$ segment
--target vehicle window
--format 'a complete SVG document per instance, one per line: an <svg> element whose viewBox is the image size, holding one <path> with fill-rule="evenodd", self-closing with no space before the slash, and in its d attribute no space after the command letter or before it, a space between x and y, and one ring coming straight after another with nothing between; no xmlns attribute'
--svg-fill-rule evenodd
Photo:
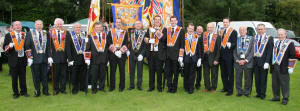
<svg viewBox="0 0 300 111"><path fill-rule="evenodd" d="M247 35L254 36L256 35L255 30L251 27L247 27Z"/></svg>

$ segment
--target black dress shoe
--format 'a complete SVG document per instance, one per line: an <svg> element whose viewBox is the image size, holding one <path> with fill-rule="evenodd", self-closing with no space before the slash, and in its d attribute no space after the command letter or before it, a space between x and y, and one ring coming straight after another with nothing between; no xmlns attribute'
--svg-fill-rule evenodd
<svg viewBox="0 0 300 111"><path fill-rule="evenodd" d="M99 89L99 91L106 92L106 90L104 89Z"/></svg>
<svg viewBox="0 0 300 111"><path fill-rule="evenodd" d="M119 89L119 92L123 92L124 89Z"/></svg>
<svg viewBox="0 0 300 111"><path fill-rule="evenodd" d="M73 89L72 94L77 94L79 92L74 90Z"/></svg>
<svg viewBox="0 0 300 111"><path fill-rule="evenodd" d="M135 87L130 87L126 90L133 90L134 88Z"/></svg>
<svg viewBox="0 0 300 111"><path fill-rule="evenodd" d="M40 96L40 92L34 92L34 97L39 97Z"/></svg>
<svg viewBox="0 0 300 111"><path fill-rule="evenodd" d="M245 94L246 97L250 97L250 95L249 94Z"/></svg>
<svg viewBox="0 0 300 111"><path fill-rule="evenodd" d="M227 90L223 89L218 92L227 92Z"/></svg>
<svg viewBox="0 0 300 111"><path fill-rule="evenodd" d="M274 98L270 99L270 101L280 101L280 99L278 98Z"/></svg>
<svg viewBox="0 0 300 111"><path fill-rule="evenodd" d="M137 88L139 89L137 90L142 91L142 88L140 87Z"/></svg>
<svg viewBox="0 0 300 111"><path fill-rule="evenodd" d="M114 89L112 88L110 88L109 91L110 92L114 91Z"/></svg>
<svg viewBox="0 0 300 111"><path fill-rule="evenodd" d="M66 91L61 91L62 94L67 94Z"/></svg>
<svg viewBox="0 0 300 111"><path fill-rule="evenodd" d="M97 92L98 91L94 90L93 89L92 94L96 94Z"/></svg>
<svg viewBox="0 0 300 111"><path fill-rule="evenodd" d="M167 91L168 93L172 93L172 89L169 88Z"/></svg>
<svg viewBox="0 0 300 111"><path fill-rule="evenodd" d="M260 98L260 95L256 95L255 98Z"/></svg>
<svg viewBox="0 0 300 111"><path fill-rule="evenodd" d="M148 89L147 92L151 92L155 90L151 88L152 89Z"/></svg>
<svg viewBox="0 0 300 111"><path fill-rule="evenodd" d="M46 96L49 96L50 95L49 92L42 93Z"/></svg>
<svg viewBox="0 0 300 111"><path fill-rule="evenodd" d="M264 100L265 98L265 96L261 96L260 99Z"/></svg>
<svg viewBox="0 0 300 111"><path fill-rule="evenodd" d="M55 91L54 94L54 95L58 95L59 93L59 91Z"/></svg>
<svg viewBox="0 0 300 111"><path fill-rule="evenodd" d="M26 94L21 94L21 96L27 97L31 96L29 94L25 93Z"/></svg>
<svg viewBox="0 0 300 111"><path fill-rule="evenodd" d="M195 86L195 87L198 91L200 88L200 86Z"/></svg>
<svg viewBox="0 0 300 111"><path fill-rule="evenodd" d="M15 99L19 98L20 95L18 94L13 94L13 98Z"/></svg>
<svg viewBox="0 0 300 111"><path fill-rule="evenodd" d="M191 89L187 91L189 95L190 94L193 94L194 91Z"/></svg>
<svg viewBox="0 0 300 111"><path fill-rule="evenodd" d="M177 89L173 89L172 88L171 93L176 93L177 91Z"/></svg>
<svg viewBox="0 0 300 111"><path fill-rule="evenodd" d="M243 95L239 93L240 94L235 95L238 97L241 97Z"/></svg>
<svg viewBox="0 0 300 111"><path fill-rule="evenodd" d="M287 99L283 99L282 102L283 105L287 105L288 104L288 100Z"/></svg>
<svg viewBox="0 0 300 111"><path fill-rule="evenodd" d="M234 94L229 92L224 95L229 96L233 95Z"/></svg>
<svg viewBox="0 0 300 111"><path fill-rule="evenodd" d="M157 92L162 92L164 90L160 89L156 89L159 91Z"/></svg>

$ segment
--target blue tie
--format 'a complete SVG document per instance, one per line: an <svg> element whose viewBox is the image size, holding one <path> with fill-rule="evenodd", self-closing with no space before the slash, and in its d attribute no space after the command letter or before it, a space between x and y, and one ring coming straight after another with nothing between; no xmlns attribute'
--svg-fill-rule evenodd
<svg viewBox="0 0 300 111"><path fill-rule="evenodd" d="M39 39L40 45L42 42L42 36L40 31L39 33Z"/></svg>

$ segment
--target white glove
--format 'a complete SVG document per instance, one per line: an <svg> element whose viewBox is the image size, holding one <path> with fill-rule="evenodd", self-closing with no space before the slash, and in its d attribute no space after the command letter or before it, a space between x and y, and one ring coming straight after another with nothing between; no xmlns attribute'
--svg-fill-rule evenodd
<svg viewBox="0 0 300 111"><path fill-rule="evenodd" d="M149 43L152 44L156 43L155 42L155 39L149 39Z"/></svg>
<svg viewBox="0 0 300 111"><path fill-rule="evenodd" d="M154 28L150 28L150 32L152 32L152 33L156 31Z"/></svg>
<svg viewBox="0 0 300 111"><path fill-rule="evenodd" d="M201 65L201 59L202 58L198 59L197 63L197 67L200 67Z"/></svg>
<svg viewBox="0 0 300 111"><path fill-rule="evenodd" d="M53 60L50 56L48 59L48 63L51 67L52 66Z"/></svg>
<svg viewBox="0 0 300 111"><path fill-rule="evenodd" d="M73 66L74 62L75 61L72 61L68 63L69 66Z"/></svg>
<svg viewBox="0 0 300 111"><path fill-rule="evenodd" d="M179 61L180 67L184 67L184 63L180 62Z"/></svg>
<svg viewBox="0 0 300 111"><path fill-rule="evenodd" d="M28 64L26 65L31 66L33 63L33 59L29 58L27 60Z"/></svg>
<svg viewBox="0 0 300 111"><path fill-rule="evenodd" d="M118 58L121 58L122 54L121 56L121 51L115 51L114 55L115 54Z"/></svg>
<svg viewBox="0 0 300 111"><path fill-rule="evenodd" d="M9 47L11 48L14 47L14 43L9 43Z"/></svg>
<svg viewBox="0 0 300 111"><path fill-rule="evenodd" d="M264 65L264 69L268 69L269 67L269 63L265 63Z"/></svg>
<svg viewBox="0 0 300 111"><path fill-rule="evenodd" d="M231 43L229 42L226 44L229 49L231 47Z"/></svg>
<svg viewBox="0 0 300 111"><path fill-rule="evenodd" d="M90 60L85 60L85 63L88 65L90 65Z"/></svg>
<svg viewBox="0 0 300 111"><path fill-rule="evenodd" d="M143 56L141 54L137 57L138 61L142 61L143 60Z"/></svg>
<svg viewBox="0 0 300 111"><path fill-rule="evenodd" d="M178 60L178 62L183 63L183 57L179 57Z"/></svg>
<svg viewBox="0 0 300 111"><path fill-rule="evenodd" d="M130 55L130 51L127 51L126 54L128 57Z"/></svg>
<svg viewBox="0 0 300 111"><path fill-rule="evenodd" d="M87 43L88 42L88 38L85 38L85 42Z"/></svg>
<svg viewBox="0 0 300 111"><path fill-rule="evenodd" d="M293 73L293 69L295 68L289 68L288 71L289 74L292 74Z"/></svg>
<svg viewBox="0 0 300 111"><path fill-rule="evenodd" d="M108 67L110 63L109 64L109 60L107 63L107 67Z"/></svg>

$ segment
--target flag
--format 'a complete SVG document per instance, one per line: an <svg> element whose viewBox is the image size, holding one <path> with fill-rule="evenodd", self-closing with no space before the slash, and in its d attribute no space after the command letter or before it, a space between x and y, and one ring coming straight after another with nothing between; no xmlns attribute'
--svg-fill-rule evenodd
<svg viewBox="0 0 300 111"><path fill-rule="evenodd" d="M178 24L180 27L180 23L179 6L179 0L151 0L151 7L152 7L149 12L150 13L150 17L151 19L156 15L158 15L162 17L162 25L163 23L166 27L169 26L170 26L170 17L172 16L176 16L178 20Z"/></svg>
<svg viewBox="0 0 300 111"><path fill-rule="evenodd" d="M142 10L143 6L141 5L131 5L115 4L111 4L112 6L113 22L115 23L116 18L121 18L122 20L122 25L123 27L121 28L125 29L132 28L133 25L136 20L142 20Z"/></svg>
<svg viewBox="0 0 300 111"><path fill-rule="evenodd" d="M94 30L93 27L95 23L99 21L100 13L100 0L91 0L91 3L89 11L88 23L87 32L88 34L86 35L88 35Z"/></svg>

